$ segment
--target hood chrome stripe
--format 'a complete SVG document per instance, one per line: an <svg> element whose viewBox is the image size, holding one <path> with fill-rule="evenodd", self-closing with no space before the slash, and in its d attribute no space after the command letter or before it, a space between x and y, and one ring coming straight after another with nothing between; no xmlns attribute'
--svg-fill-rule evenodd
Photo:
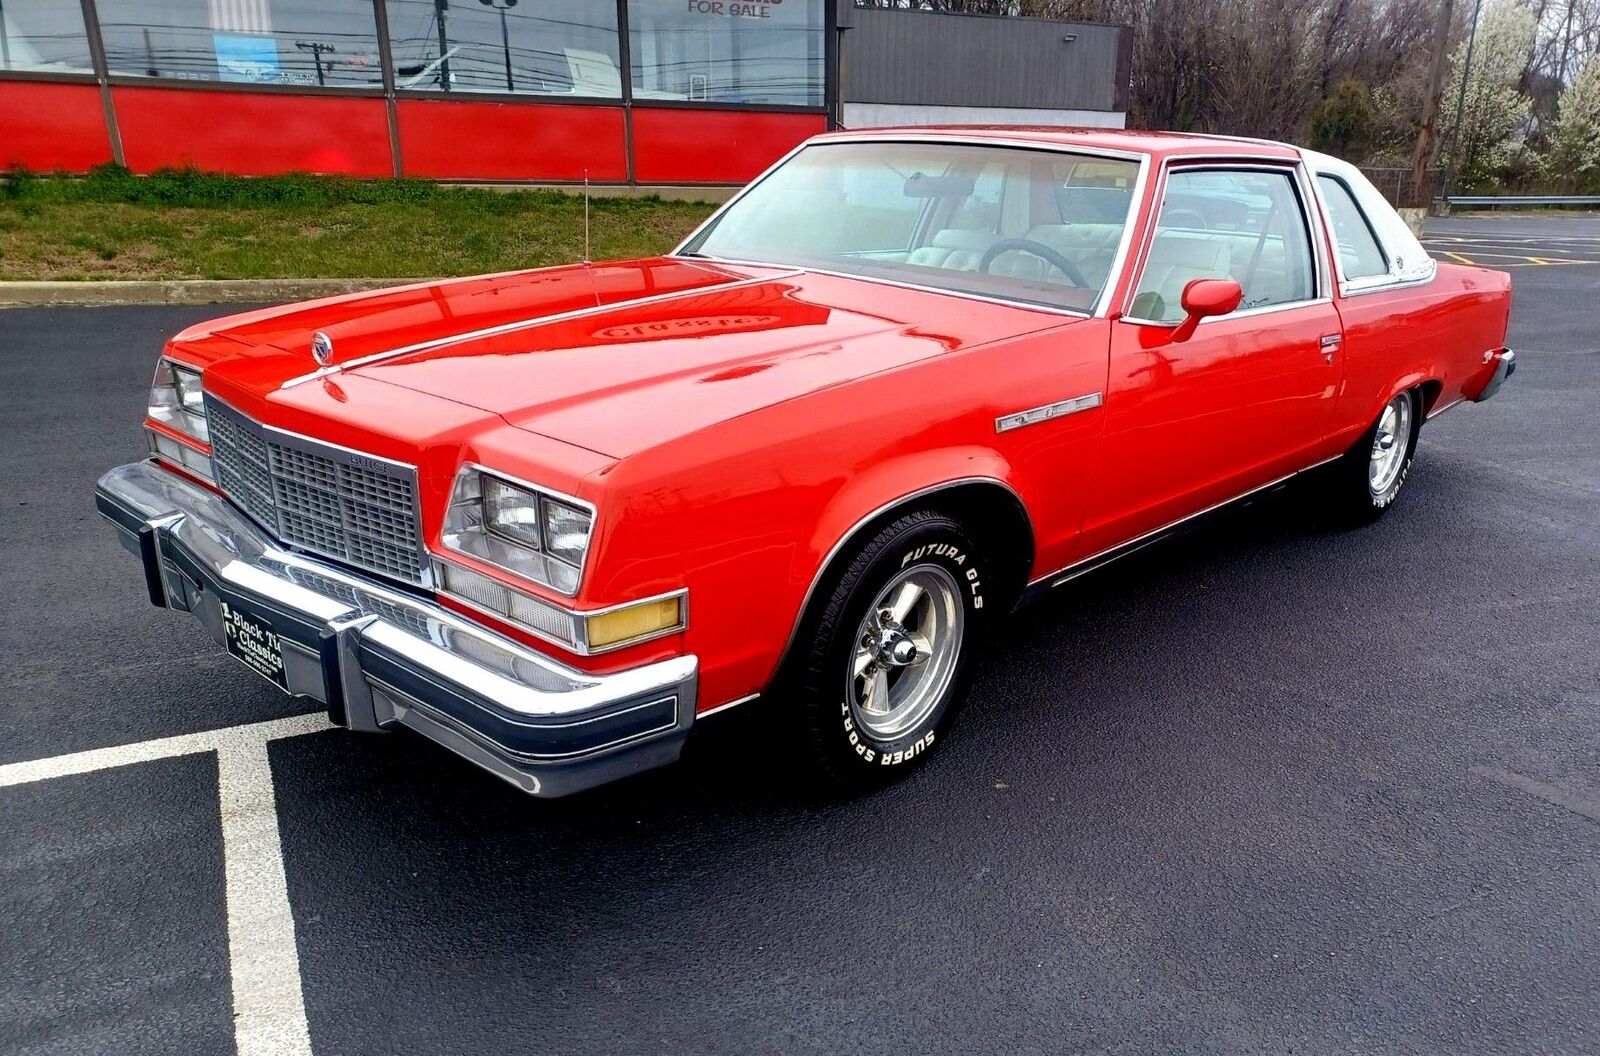
<svg viewBox="0 0 1600 1056"><path fill-rule="evenodd" d="M304 383L335 375L349 369L403 356L546 324L590 316L617 309L657 303L702 294L780 281L804 274L804 269L778 268L775 274L748 278L720 284L658 294L526 319L428 341L372 354L343 363L321 368L311 373L293 378L283 382L279 389L288 389Z"/></svg>

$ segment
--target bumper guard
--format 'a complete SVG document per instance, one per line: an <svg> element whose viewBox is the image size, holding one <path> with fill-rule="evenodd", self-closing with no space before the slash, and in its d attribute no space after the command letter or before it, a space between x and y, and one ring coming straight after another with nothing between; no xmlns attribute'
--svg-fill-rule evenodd
<svg viewBox="0 0 1600 1056"><path fill-rule="evenodd" d="M1493 372L1482 390L1473 398L1475 402L1482 402L1494 396L1507 379L1513 375L1516 369L1516 353L1508 348L1502 348L1491 354L1494 365Z"/></svg>

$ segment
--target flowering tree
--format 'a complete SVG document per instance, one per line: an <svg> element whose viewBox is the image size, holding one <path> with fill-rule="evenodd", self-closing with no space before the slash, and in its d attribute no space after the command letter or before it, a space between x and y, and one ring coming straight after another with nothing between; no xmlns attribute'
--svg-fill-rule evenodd
<svg viewBox="0 0 1600 1056"><path fill-rule="evenodd" d="M1467 41L1461 42L1452 58L1450 78L1444 93L1442 117L1444 129L1456 127L1459 104L1460 133L1447 156L1455 167L1455 183L1466 189L1490 183L1511 160L1525 133L1531 108L1529 99L1518 90L1534 40L1536 24L1534 14L1516 0L1493 0L1487 7L1477 34L1470 71L1466 63ZM1465 95L1461 92L1463 74L1467 75Z"/></svg>
<svg viewBox="0 0 1600 1056"><path fill-rule="evenodd" d="M1550 134L1550 148L1546 157L1546 171L1554 181L1574 188L1588 189L1600 183L1600 57L1590 57L1574 81L1560 96L1556 120Z"/></svg>

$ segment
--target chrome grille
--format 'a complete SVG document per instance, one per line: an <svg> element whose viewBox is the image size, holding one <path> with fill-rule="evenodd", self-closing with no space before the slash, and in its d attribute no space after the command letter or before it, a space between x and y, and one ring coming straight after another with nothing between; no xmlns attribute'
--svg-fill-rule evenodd
<svg viewBox="0 0 1600 1056"><path fill-rule="evenodd" d="M264 427L217 400L206 399L217 485L232 499L283 542L406 582L421 583L425 577L416 503L416 470Z"/></svg>

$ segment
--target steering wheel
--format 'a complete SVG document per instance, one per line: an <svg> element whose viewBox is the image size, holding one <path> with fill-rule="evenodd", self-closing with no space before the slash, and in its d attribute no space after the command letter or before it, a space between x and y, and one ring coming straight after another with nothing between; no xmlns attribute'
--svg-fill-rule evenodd
<svg viewBox="0 0 1600 1056"><path fill-rule="evenodd" d="M1006 252L1019 251L1028 253L1044 260L1062 272L1074 286L1089 289L1090 284L1075 265L1061 253L1049 246L1034 240L1022 238L1007 238L994 243L984 252L977 265L977 270L987 274L996 257Z"/></svg>

